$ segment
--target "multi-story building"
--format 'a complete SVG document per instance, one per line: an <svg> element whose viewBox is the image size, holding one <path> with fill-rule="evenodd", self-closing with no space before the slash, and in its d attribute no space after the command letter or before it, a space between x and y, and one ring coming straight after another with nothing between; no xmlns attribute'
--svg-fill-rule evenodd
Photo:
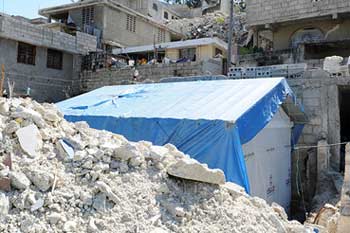
<svg viewBox="0 0 350 233"><path fill-rule="evenodd" d="M129 0L125 3L120 3L114 0L88 0L39 10L40 14L47 17L51 20L55 20L64 26L68 26L72 30L82 31L87 33L96 35L101 45L100 47L105 50L110 50L113 48L135 46L156 43L168 42L181 39L183 35L170 29L161 23L163 22L139 12L144 8L148 10L148 6L142 6L146 1L140 1L140 6L133 4ZM133 9L138 9L138 11Z"/></svg>
<svg viewBox="0 0 350 233"><path fill-rule="evenodd" d="M46 101L53 102L64 99L79 92L79 83L80 63L81 55L84 55L91 51L96 51L96 37L81 32L77 32L73 35L52 30L43 25L36 25L32 24L26 20L9 16L0 13L0 63L5 69L5 84L14 83L14 91L16 95L28 95L40 101Z"/></svg>
<svg viewBox="0 0 350 233"><path fill-rule="evenodd" d="M346 0L295 0L291 1L279 0L247 0L247 18L249 27L254 31L254 45L258 47L265 47L261 44L267 45L275 51L288 50L294 50L297 54L297 61L305 61L320 60L327 56L336 55L346 57L350 56L350 1ZM270 43L265 43L267 39Z"/></svg>

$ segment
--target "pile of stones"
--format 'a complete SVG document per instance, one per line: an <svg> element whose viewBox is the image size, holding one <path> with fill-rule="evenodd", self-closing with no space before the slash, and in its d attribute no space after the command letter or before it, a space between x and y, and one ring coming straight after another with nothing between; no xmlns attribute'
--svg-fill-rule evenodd
<svg viewBox="0 0 350 233"><path fill-rule="evenodd" d="M176 31L183 33L186 37L186 39L194 39L216 37L227 42L228 40L229 18L228 16L220 12L215 12L206 14L200 17L179 19L166 22L167 26L171 28ZM242 41L246 38L248 33L245 27L246 23L246 16L244 12L237 14L235 14L233 27L234 31L233 37L239 42Z"/></svg>
<svg viewBox="0 0 350 233"><path fill-rule="evenodd" d="M137 142L129 142L123 136L93 129L83 122L68 123L53 104L40 104L30 99L8 99L0 98L0 232L21 232L25 233L54 232L149 232L154 233L177 232L260 232L311 232L309 228L295 221L288 221L284 209L274 203L271 207L262 199L249 196L242 187L226 181L222 170L210 169L205 165L199 163L176 149L173 145L157 146L145 141Z"/></svg>

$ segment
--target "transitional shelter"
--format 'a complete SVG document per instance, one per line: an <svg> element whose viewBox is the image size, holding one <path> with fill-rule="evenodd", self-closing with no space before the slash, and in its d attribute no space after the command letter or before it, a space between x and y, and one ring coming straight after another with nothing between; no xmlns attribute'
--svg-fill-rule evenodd
<svg viewBox="0 0 350 233"><path fill-rule="evenodd" d="M107 86L57 104L63 112L66 119L74 122L79 121L87 121L91 127L106 130L123 135L131 141L148 140L159 146L169 143L174 145L180 150L212 168L221 168L225 173L226 179L243 186L254 195L262 196L269 201L277 201L283 205L288 205L285 200L290 200L290 185L287 181L290 177L290 159L292 146L296 141L306 118L302 109L296 104L295 97L285 79L281 78L264 79L226 80L200 81L148 84L117 86ZM271 147L266 148L264 141ZM266 151L260 153L261 149Z"/></svg>

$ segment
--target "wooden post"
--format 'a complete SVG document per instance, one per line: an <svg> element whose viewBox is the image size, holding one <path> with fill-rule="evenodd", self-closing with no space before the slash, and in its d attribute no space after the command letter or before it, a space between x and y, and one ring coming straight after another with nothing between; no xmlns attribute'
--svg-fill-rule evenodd
<svg viewBox="0 0 350 233"><path fill-rule="evenodd" d="M5 77L5 68L4 64L2 64L1 69L1 73L0 88L0 97L4 96L3 95L3 88Z"/></svg>

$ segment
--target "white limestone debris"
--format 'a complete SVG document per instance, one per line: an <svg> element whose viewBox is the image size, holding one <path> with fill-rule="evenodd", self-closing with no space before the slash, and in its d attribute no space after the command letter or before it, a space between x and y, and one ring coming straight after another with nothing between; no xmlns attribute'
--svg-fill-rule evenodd
<svg viewBox="0 0 350 233"><path fill-rule="evenodd" d="M31 182L30 181L26 176L25 174L21 172L12 171L10 172L9 173L9 177L11 180L11 184L14 188L22 190L22 189L26 189L30 186Z"/></svg>
<svg viewBox="0 0 350 233"><path fill-rule="evenodd" d="M42 139L39 131L36 125L32 124L31 125L18 129L16 132L20 145L24 152L28 154L31 157L35 157L42 146Z"/></svg>
<svg viewBox="0 0 350 233"><path fill-rule="evenodd" d="M214 12L212 13L208 13L204 15L199 17L178 19L174 20L170 20L164 23L171 29L184 33L187 39L191 39L208 38L216 37L227 42L228 40L229 19L228 15L221 12ZM233 31L234 37L238 42L242 42L243 45L248 36L248 31L246 28L246 14L243 12L236 12L234 15L234 24Z"/></svg>
<svg viewBox="0 0 350 233"><path fill-rule="evenodd" d="M225 184L225 176L222 170L216 169L209 169L207 165L205 164L201 164L197 161L193 159L188 158L186 159L182 159L180 160L176 163L170 166L167 171L170 175L185 179L193 180L203 182L214 184Z"/></svg>
<svg viewBox="0 0 350 233"><path fill-rule="evenodd" d="M163 147L153 145L149 142L129 142L122 136L108 132L91 129L85 122L68 123L54 105L38 103L29 99L8 99L0 98L0 131L2 136L0 146L0 177L11 181L12 190L0 190L0 232L149 232L157 233L170 232L238 232L242 233L265 232L313 232L308 228L296 222L289 222L281 208L277 206L270 207L263 199L250 197L241 186L226 182L222 171L211 169L193 160L169 144ZM70 150L60 149L56 146L62 140L68 143ZM11 167L2 163L11 154L12 163Z"/></svg>

